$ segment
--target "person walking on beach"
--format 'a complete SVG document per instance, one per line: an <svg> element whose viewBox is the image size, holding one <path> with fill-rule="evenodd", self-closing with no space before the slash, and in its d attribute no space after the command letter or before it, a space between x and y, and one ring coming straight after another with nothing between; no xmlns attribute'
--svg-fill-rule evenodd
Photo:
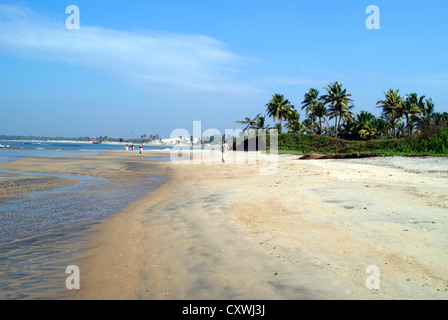
<svg viewBox="0 0 448 320"><path fill-rule="evenodd" d="M142 154L143 149L143 145L140 145L140 154Z"/></svg>
<svg viewBox="0 0 448 320"><path fill-rule="evenodd" d="M230 148L228 144L224 142L222 146L221 145L222 159L222 163L225 163L226 161L226 156L227 150L231 149Z"/></svg>

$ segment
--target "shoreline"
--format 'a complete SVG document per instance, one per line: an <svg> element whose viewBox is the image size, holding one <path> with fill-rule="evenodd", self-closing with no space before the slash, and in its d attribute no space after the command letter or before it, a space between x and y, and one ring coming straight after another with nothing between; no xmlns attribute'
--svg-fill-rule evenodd
<svg viewBox="0 0 448 320"><path fill-rule="evenodd" d="M261 163L221 165L219 152L206 154L202 164L191 165L145 160L153 153L145 150L143 157L117 151L90 157L71 157L44 160L38 159L0 164L0 168L11 167L39 170L45 168L57 173L81 172L95 176L135 179L141 173L166 176L168 180L139 200L130 204L119 213L106 218L98 225L93 226L89 246L79 265L81 272L81 289L68 298L78 300L152 300L319 299L448 299L448 290L445 268L448 262L447 243L444 237L448 220L445 213L448 206L446 176L431 172L409 172L404 169L364 160L316 160L300 161L297 156L280 156L277 174L260 176ZM366 267L377 266L381 272L381 287L378 291L366 288Z"/></svg>
<svg viewBox="0 0 448 320"><path fill-rule="evenodd" d="M1 247L2 263L0 274L2 279L0 296L22 299L68 299L73 293L65 290L65 268L71 264L78 264L87 252L86 242L92 235L92 229L110 215L120 214L124 202L130 205L139 194L147 190L145 194L152 191L155 185L164 182L152 173L137 174L132 168L123 173L116 172L121 167L132 167L134 162L131 156L125 161L109 156L68 156L56 158L29 158L0 164L0 180L2 217L7 227L16 221L20 224L25 223L26 230L20 231L19 226L7 230L2 236L6 237ZM26 224L28 220L37 222L36 230L32 233ZM15 285L8 277L16 278L20 274L24 278ZM107 172L98 172L95 167L109 166ZM41 230L38 225L46 225L50 228ZM120 190L134 193L128 197ZM14 210L23 211L20 215L13 214ZM155 168L148 160L149 168ZM44 210L53 210L46 215ZM59 219L58 210L63 214ZM53 286L59 287L54 293ZM95 210L90 215L87 210ZM12 291L3 291L9 287ZM79 166L84 161L85 167ZM48 254L50 259L44 258ZM20 243L26 243L25 247Z"/></svg>
<svg viewBox="0 0 448 320"><path fill-rule="evenodd" d="M57 140L1 140L4 141L18 142L39 143L63 143L84 144L95 144L91 141ZM146 142L142 144L145 146L174 147L172 146L179 147L198 146L185 143L170 143L172 144L164 143L158 143ZM102 142L101 145L117 145L124 146L133 143L132 141L121 142L115 141L109 142ZM213 147L220 147L220 145L206 144L201 145L206 148ZM139 143L135 143L135 145L139 145ZM157 150L150 150L153 151L159 151Z"/></svg>

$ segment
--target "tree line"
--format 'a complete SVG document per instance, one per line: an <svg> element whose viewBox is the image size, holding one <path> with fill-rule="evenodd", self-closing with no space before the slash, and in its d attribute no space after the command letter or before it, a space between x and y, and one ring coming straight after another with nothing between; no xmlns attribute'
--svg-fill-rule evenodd
<svg viewBox="0 0 448 320"><path fill-rule="evenodd" d="M93 138L89 136L79 137L52 137L40 136L26 135L28 136L20 135L0 135L0 140L6 141L10 140L27 141L80 141L87 142ZM109 142L126 142L133 141L137 143L148 143L152 141L158 141L162 138L157 134L153 135L154 134L144 134L139 137L133 138L116 138L105 136L94 137L96 141Z"/></svg>
<svg viewBox="0 0 448 320"><path fill-rule="evenodd" d="M288 133L296 133L325 135L350 140L384 139L389 138L397 139L401 137L422 134L428 135L434 132L448 129L448 113L436 112L434 103L431 98L412 93L401 96L398 90L390 89L384 93L384 98L376 103L377 107L381 109L381 115L377 117L368 111L361 111L357 114L353 113L354 101L343 85L337 82L331 82L324 89L324 94L320 94L319 90L312 88L305 94L300 109L306 112L306 119L300 122L300 114L294 105L281 94L274 94L271 100L266 105L266 114L259 113L255 118L246 117L242 120L236 121L237 124L242 124L246 126L243 131L251 130L256 131L262 129L277 129L280 134L285 126ZM271 118L276 122L274 126L267 125L267 117Z"/></svg>

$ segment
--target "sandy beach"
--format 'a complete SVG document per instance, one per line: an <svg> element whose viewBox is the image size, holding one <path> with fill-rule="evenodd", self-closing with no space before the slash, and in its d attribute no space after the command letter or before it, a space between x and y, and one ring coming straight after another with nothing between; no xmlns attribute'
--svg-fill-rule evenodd
<svg viewBox="0 0 448 320"><path fill-rule="evenodd" d="M81 289L73 293L70 299L149 299L154 300L219 299L448 299L448 239L446 235L448 223L447 158L375 158L351 160L299 160L298 156L278 155L278 168L274 174L261 175L260 170L267 164L221 164L220 153L204 153L201 163L195 164L164 161L148 161L148 157L170 156L161 152L130 153L117 151L95 156L27 159L0 164L0 169L33 173L78 174L111 179L117 183L145 177L162 176L168 179L160 187L93 227L87 249L79 263L81 278ZM375 265L380 273L380 289L369 288L365 283L369 276L365 269ZM13 178L0 176L2 183ZM259 155L259 159L269 160L268 155Z"/></svg>

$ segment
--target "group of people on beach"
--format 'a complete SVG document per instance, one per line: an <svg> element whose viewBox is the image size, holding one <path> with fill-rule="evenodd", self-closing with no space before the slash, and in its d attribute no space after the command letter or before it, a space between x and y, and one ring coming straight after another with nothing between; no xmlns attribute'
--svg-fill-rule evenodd
<svg viewBox="0 0 448 320"><path fill-rule="evenodd" d="M128 151L134 151L134 144L130 145L126 144L124 147L124 150L126 151L130 150ZM143 149L143 145L140 145L140 152L138 153L142 154Z"/></svg>
<svg viewBox="0 0 448 320"><path fill-rule="evenodd" d="M225 163L226 161L226 154L230 147L227 143L223 143L221 147L222 157L222 162ZM127 151L134 151L134 144L130 145L126 144L124 147L124 150ZM140 145L140 152L138 153L142 154L143 149L143 145Z"/></svg>

